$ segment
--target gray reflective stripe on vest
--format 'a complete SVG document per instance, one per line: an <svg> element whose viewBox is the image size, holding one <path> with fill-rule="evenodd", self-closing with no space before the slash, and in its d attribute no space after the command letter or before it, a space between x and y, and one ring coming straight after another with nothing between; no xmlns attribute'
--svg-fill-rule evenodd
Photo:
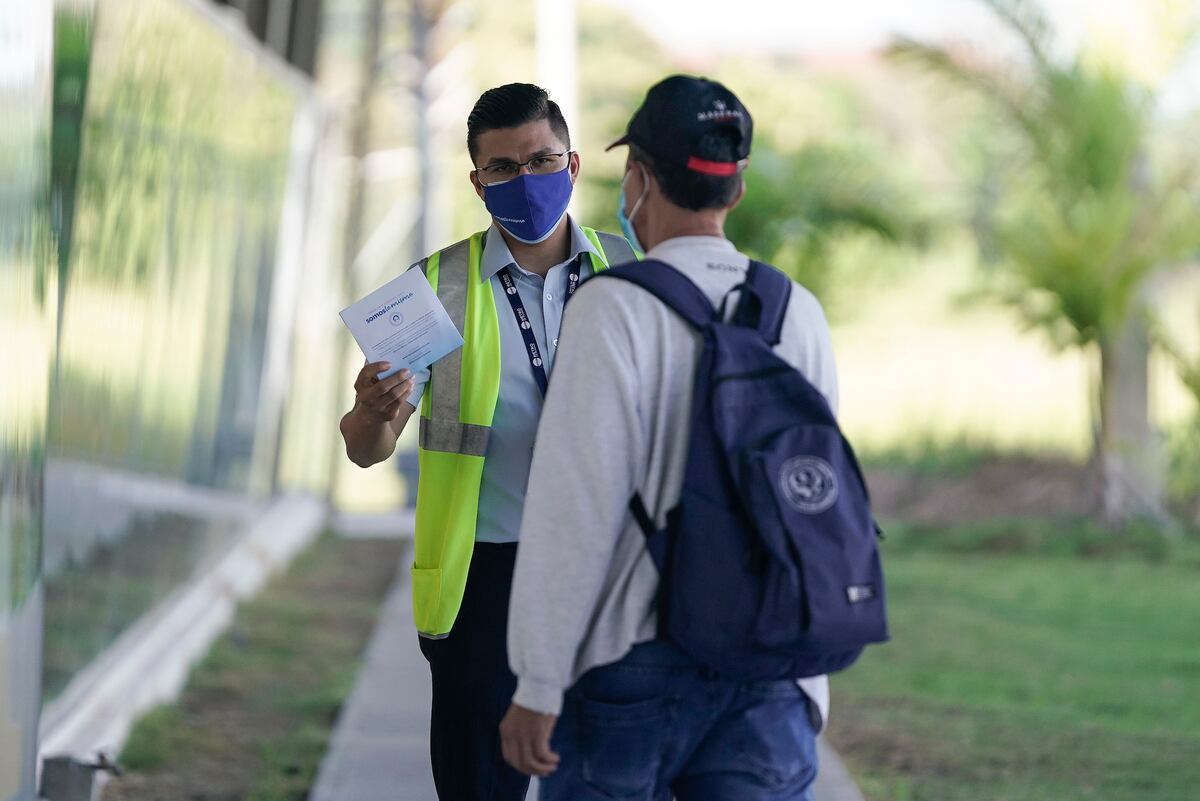
<svg viewBox="0 0 1200 801"><path fill-rule="evenodd" d="M421 417L418 444L423 450L445 452L473 456L484 456L490 433L490 427L460 423L462 355L463 349L459 348L432 365L429 386L429 418ZM439 260L437 295L454 325L465 335L469 276L470 240L464 240L440 252ZM421 262L421 269L426 270L428 260Z"/></svg>
<svg viewBox="0 0 1200 801"><path fill-rule="evenodd" d="M456 421L440 420L421 418L419 433L419 445L423 450L444 452L472 456L485 456L491 429L484 426L460 423Z"/></svg>
<svg viewBox="0 0 1200 801"><path fill-rule="evenodd" d="M595 231L604 253L604 257L608 266L615 266L636 260L636 254L627 240L623 237L603 232Z"/></svg>

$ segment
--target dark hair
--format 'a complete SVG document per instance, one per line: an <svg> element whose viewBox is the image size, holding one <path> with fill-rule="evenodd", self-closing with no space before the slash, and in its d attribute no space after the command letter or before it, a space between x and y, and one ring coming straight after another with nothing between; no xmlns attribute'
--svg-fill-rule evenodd
<svg viewBox="0 0 1200 801"><path fill-rule="evenodd" d="M733 202L741 188L743 179L740 172L731 176L714 176L698 173L683 166L656 159L644 149L630 143L630 160L641 163L654 175L667 199L675 205L693 211L725 208ZM698 143L696 157L712 161L732 162L737 160L738 135L735 130L718 129L704 135Z"/></svg>
<svg viewBox="0 0 1200 801"><path fill-rule="evenodd" d="M545 90L535 85L524 83L513 83L488 90L479 97L468 117L467 124L467 144L470 157L474 161L478 154L478 138L484 132L497 129L512 128L543 119L548 120L553 133L560 138L569 150L570 138L567 124L557 103L551 100Z"/></svg>

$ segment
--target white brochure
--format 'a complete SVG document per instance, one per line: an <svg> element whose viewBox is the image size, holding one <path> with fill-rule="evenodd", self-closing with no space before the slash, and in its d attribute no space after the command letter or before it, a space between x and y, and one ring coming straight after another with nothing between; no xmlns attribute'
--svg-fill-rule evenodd
<svg viewBox="0 0 1200 801"><path fill-rule="evenodd" d="M418 269L411 269L339 312L341 317L369 362L390 361L391 368L378 376L382 379L406 368L415 372L426 367L462 346L464 341L435 294L424 274Z"/></svg>

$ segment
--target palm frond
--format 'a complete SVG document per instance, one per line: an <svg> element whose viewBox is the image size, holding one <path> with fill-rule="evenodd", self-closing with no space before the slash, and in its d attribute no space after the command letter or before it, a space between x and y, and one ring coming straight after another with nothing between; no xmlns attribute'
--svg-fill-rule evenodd
<svg viewBox="0 0 1200 801"><path fill-rule="evenodd" d="M1007 116L1015 122L1030 136L1040 136L1038 120L1030 113L1030 104L1024 92L1016 86L1001 79L999 70L992 70L967 64L943 47L928 45L913 39L901 36L894 39L885 52L888 58L917 67L957 85L995 105Z"/></svg>
<svg viewBox="0 0 1200 801"><path fill-rule="evenodd" d="M1027 0L979 0L1022 40L1039 69L1051 68L1052 62L1049 49L1054 37L1053 27L1047 17L1037 5Z"/></svg>

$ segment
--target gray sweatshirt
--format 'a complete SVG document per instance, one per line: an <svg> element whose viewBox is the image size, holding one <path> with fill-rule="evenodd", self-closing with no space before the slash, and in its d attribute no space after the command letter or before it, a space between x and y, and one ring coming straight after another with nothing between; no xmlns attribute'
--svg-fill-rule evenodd
<svg viewBox="0 0 1200 801"><path fill-rule="evenodd" d="M690 425L694 374L702 337L645 290L621 281L588 280L577 292L563 321L562 340L537 435L522 524L511 601L508 641L511 667L519 680L514 702L534 711L558 715L565 690L590 668L620 660L636 643L654 639L656 632L655 598L659 576L626 504L639 491L659 527L681 495ZM777 354L803 372L837 409L837 380L828 326L820 304L806 289L794 286ZM683 271L716 303L745 277L749 259L720 237L679 237L659 244L646 255ZM824 675L799 682L827 720L828 681Z"/></svg>

